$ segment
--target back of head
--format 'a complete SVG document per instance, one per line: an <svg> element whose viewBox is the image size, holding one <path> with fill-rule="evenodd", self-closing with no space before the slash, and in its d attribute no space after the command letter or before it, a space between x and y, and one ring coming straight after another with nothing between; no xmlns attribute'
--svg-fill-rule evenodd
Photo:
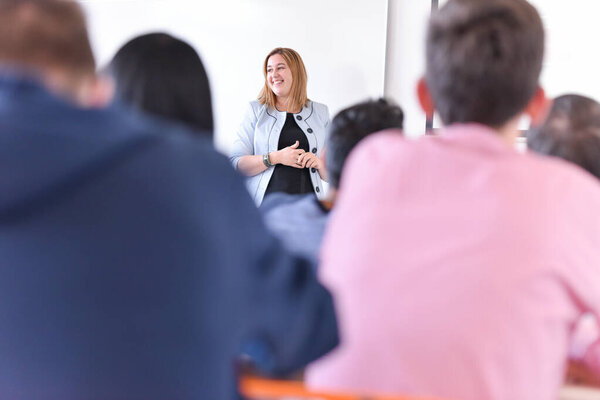
<svg viewBox="0 0 600 400"><path fill-rule="evenodd" d="M0 0L0 65L16 70L27 70L40 75L52 86L62 92L76 96L81 82L95 77L95 63L86 28L84 16L77 2L66 0Z"/></svg>
<svg viewBox="0 0 600 400"><path fill-rule="evenodd" d="M541 19L535 8L524 0L449 0L431 19L427 36L426 65L426 82L432 96L434 104L444 124L475 122L494 127L500 127L523 111L537 89L543 60L544 34Z"/></svg>
<svg viewBox="0 0 600 400"><path fill-rule="evenodd" d="M342 172L346 159L351 151L362 139L371 134L382 130L394 128L403 129L404 113L400 107L383 98L378 100L371 100L354 105L339 112L333 119L329 128L329 136L326 148L326 165L329 176L329 184L338 189L340 183Z"/></svg>
<svg viewBox="0 0 600 400"><path fill-rule="evenodd" d="M540 126L533 128L528 134L528 148L540 153L559 157L579 165L600 179L600 104L593 99L578 95L571 94L557 97L545 122Z"/></svg>
<svg viewBox="0 0 600 400"><path fill-rule="evenodd" d="M198 54L188 43L164 33L151 33L134 38L120 48L109 65L109 72L115 80L117 98L143 111L186 124L197 131L212 135L213 127L212 102L208 78L202 62Z"/></svg>

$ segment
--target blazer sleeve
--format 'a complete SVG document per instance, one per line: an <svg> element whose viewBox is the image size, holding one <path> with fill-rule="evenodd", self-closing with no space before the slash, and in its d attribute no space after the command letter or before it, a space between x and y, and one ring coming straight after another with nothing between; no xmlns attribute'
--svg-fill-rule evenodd
<svg viewBox="0 0 600 400"><path fill-rule="evenodd" d="M235 169L237 170L239 160L242 156L249 155L254 155L254 132L257 121L257 116L251 102L247 107L242 121L237 131L237 136L233 144L229 159Z"/></svg>
<svg viewBox="0 0 600 400"><path fill-rule="evenodd" d="M318 114L324 130L322 143L319 149L318 154L320 156L324 148L326 147L329 136L329 126L331 121L330 116L329 110L327 106L323 104L319 104L320 109Z"/></svg>

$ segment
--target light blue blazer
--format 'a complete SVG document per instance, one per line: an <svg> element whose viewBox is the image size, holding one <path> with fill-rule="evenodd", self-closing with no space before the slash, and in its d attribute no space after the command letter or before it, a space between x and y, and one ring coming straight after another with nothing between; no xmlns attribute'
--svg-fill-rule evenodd
<svg viewBox="0 0 600 400"><path fill-rule="evenodd" d="M279 137L286 120L286 112L280 112L256 101L251 101L247 109L244 118L237 132L237 137L232 148L230 160L236 170L240 157L247 155L260 155L278 150ZM310 151L319 155L324 147L327 135L329 122L329 112L327 106L316 102L309 101L298 114L294 114L294 119L306 136L308 140ZM246 185L257 207L261 204L266 190L274 170L273 166L263 172L247 178ZM311 168L310 175L316 195L321 199L324 195L324 187L317 169Z"/></svg>

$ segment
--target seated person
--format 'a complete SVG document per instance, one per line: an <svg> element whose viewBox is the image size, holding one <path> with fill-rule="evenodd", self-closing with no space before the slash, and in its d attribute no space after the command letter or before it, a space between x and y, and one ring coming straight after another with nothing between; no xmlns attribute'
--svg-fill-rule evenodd
<svg viewBox="0 0 600 400"><path fill-rule="evenodd" d="M319 278L333 292L340 322L340 347L307 368L307 381L312 387L466 400L555 400L563 382L572 329L584 312L600 314L600 213L600 186L595 178L568 163L530 153L519 153L514 145L520 119L527 112L536 121L546 110L546 99L539 85L545 43L541 17L526 0L449 0L430 20L427 37L426 74L417 87L420 101L428 115L436 109L444 125L439 136L408 140L392 132L372 135L357 146L345 169L344 180L324 240Z"/></svg>
<svg viewBox="0 0 600 400"><path fill-rule="evenodd" d="M543 123L532 128L528 133L528 148L538 153L559 157L579 166L600 179L600 103L590 98L574 94L566 94L554 99L550 112ZM600 377L593 372L600 369L600 355L598 346L589 346L599 338L598 322L594 314L586 314L579 323L574 335L574 341L571 347L570 354L572 358L568 372L568 382L593 386L600 386Z"/></svg>
<svg viewBox="0 0 600 400"><path fill-rule="evenodd" d="M527 136L527 144L529 149L539 153L559 157L578 165L600 179L600 104L592 99L581 95L567 94L554 99L551 109L544 123L531 129Z"/></svg>
<svg viewBox="0 0 600 400"><path fill-rule="evenodd" d="M293 371L332 348L337 340L334 311L330 294L317 282L309 261L289 255L269 233L238 175L208 141L178 127L132 113L118 105L105 107L111 100L105 82L98 79L82 12L77 2L64 0L1 0L0 5L0 345L0 399L84 399L88 400L139 399L239 399L236 376L238 355L248 349L258 366L275 373Z"/></svg>
<svg viewBox="0 0 600 400"><path fill-rule="evenodd" d="M119 49L108 66L107 71L114 81L117 99L139 110L177 122L185 124L197 133L212 137L213 133L213 120L211 94L208 78L199 55L189 44L166 33L150 33L133 38Z"/></svg>
<svg viewBox="0 0 600 400"><path fill-rule="evenodd" d="M318 255L329 212L334 205L342 174L343 167L347 157L356 144L372 133L391 128L402 129L404 115L400 107L392 104L383 98L375 101L368 101L354 105L339 112L334 118L329 127L329 135L326 146L325 164L329 178L329 187L326 197L321 201L313 194L295 195L284 193L274 193L266 198L260 208L263 214L267 227L280 238L288 248L302 253L316 260Z"/></svg>

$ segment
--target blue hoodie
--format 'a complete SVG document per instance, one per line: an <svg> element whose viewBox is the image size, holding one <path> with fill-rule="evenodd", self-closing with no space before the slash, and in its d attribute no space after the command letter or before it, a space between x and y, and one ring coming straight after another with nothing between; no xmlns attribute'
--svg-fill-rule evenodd
<svg viewBox="0 0 600 400"><path fill-rule="evenodd" d="M0 74L0 399L45 399L196 399L217 400L238 398L235 371L236 360L243 349L254 353L259 366L281 374L306 364L337 345L337 332L331 296L316 280L308 261L290 256L266 231L240 177L232 170L226 158L216 153L210 144L161 121L143 118L115 105L101 110L83 110L54 97L34 81Z"/></svg>

